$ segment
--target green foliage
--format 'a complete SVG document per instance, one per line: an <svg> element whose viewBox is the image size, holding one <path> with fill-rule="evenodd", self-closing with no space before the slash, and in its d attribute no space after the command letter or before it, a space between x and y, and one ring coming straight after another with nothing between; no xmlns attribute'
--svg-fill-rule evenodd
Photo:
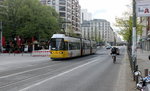
<svg viewBox="0 0 150 91"><path fill-rule="evenodd" d="M132 18L130 14L126 12L125 13L124 15L126 15L122 18L116 18L116 22L115 26L120 28L120 31L117 32L121 35L122 35L124 40L128 41L128 42L132 40ZM142 28L143 26L139 24L141 23L137 22L136 24L137 28L136 26L137 34L140 35L142 34Z"/></svg>
<svg viewBox="0 0 150 91"><path fill-rule="evenodd" d="M55 10L49 6L42 5L39 1L40 0L5 0L3 3L4 6L8 6L6 8L1 11L4 15L0 14L0 19L2 19L3 23L4 36L6 36L7 40L11 40L13 38L17 36L20 36L25 39L31 39L33 36L39 40L41 39L48 40L49 40L53 33L59 32L60 30L59 21L59 17ZM0 7L0 11L2 8L4 7Z"/></svg>

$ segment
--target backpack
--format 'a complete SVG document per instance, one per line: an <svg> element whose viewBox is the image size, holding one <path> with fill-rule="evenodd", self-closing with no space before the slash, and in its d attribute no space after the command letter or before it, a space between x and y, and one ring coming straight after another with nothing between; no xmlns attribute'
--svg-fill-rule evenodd
<svg viewBox="0 0 150 91"><path fill-rule="evenodd" d="M112 50L112 53L115 53L116 52L116 48L112 48L111 52Z"/></svg>

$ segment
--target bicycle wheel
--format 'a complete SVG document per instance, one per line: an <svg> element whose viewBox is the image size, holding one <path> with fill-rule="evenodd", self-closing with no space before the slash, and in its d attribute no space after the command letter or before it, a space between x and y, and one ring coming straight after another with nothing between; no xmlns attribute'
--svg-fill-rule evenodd
<svg viewBox="0 0 150 91"><path fill-rule="evenodd" d="M116 61L116 56L113 56L113 63L117 62Z"/></svg>

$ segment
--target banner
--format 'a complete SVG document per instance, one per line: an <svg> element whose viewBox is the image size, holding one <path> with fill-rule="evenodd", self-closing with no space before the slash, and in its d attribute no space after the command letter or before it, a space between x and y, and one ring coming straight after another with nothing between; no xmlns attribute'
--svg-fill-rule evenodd
<svg viewBox="0 0 150 91"><path fill-rule="evenodd" d="M137 1L136 4L136 13L138 17L149 16L150 16L150 1Z"/></svg>
<svg viewBox="0 0 150 91"><path fill-rule="evenodd" d="M3 47L6 46L6 43L4 35L2 38L2 45Z"/></svg>

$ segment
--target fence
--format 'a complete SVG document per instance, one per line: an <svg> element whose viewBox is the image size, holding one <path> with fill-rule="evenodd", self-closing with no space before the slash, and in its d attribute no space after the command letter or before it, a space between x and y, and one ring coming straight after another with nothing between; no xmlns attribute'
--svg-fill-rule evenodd
<svg viewBox="0 0 150 91"><path fill-rule="evenodd" d="M32 51L32 56L49 56L50 55L50 51L48 50L38 50L36 51Z"/></svg>

